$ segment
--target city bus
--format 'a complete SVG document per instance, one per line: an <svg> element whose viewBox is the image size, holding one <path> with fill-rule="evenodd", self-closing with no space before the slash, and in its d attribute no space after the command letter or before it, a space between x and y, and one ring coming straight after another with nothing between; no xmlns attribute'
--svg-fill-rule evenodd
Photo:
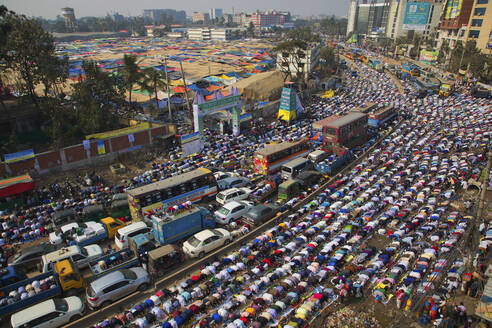
<svg viewBox="0 0 492 328"><path fill-rule="evenodd" d="M217 183L212 172L205 168L198 168L198 169L157 182L133 189L127 191L128 197L128 201L131 215L134 220L141 220L148 218L152 215L168 208L172 206L182 204L189 201L194 202L205 201L213 198L217 191Z"/></svg>
<svg viewBox="0 0 492 328"><path fill-rule="evenodd" d="M302 139L295 142L288 142L288 141L273 145L270 145L255 152L254 162L255 172L267 175L279 171L282 165L293 159L309 155L310 149L309 139Z"/></svg>

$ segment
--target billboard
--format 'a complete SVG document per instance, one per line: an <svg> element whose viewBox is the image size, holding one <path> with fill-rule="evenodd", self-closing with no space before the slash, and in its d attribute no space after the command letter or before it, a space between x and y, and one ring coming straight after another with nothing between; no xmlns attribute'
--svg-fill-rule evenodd
<svg viewBox="0 0 492 328"><path fill-rule="evenodd" d="M459 17L461 10L463 0L454 0L453 2L453 6L451 10L451 13L450 18L453 19Z"/></svg>
<svg viewBox="0 0 492 328"><path fill-rule="evenodd" d="M430 10L430 2L407 2L404 20L403 25L403 29L408 30L421 30L419 31L425 30L425 26L426 26Z"/></svg>
<svg viewBox="0 0 492 328"><path fill-rule="evenodd" d="M419 58L419 61L429 63L434 63L438 60L437 59L439 52L435 51L431 51L421 50Z"/></svg>

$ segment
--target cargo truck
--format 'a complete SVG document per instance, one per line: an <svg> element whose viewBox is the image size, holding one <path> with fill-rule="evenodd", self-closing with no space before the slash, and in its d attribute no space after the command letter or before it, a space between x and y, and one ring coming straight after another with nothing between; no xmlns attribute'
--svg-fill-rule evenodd
<svg viewBox="0 0 492 328"><path fill-rule="evenodd" d="M119 229L127 225L125 222L111 217L106 217L97 222L91 221L83 223L71 223L65 226L61 227L59 232L54 232L50 233L50 243L55 245L65 243L70 246L77 245L81 247L92 244L98 244L100 240L112 239ZM67 227L70 229L63 229Z"/></svg>
<svg viewBox="0 0 492 328"><path fill-rule="evenodd" d="M95 260L89 262L89 268L93 278L95 279L103 276L112 272L116 270L137 266L140 264L139 258L130 248L126 248L119 251L106 255Z"/></svg>
<svg viewBox="0 0 492 328"><path fill-rule="evenodd" d="M215 220L209 211L203 207L196 206L190 208L179 210L173 213L167 213L158 216L156 215L151 216L153 225L153 231L155 239L160 245L165 245L170 244L190 236L206 228L215 228Z"/></svg>
<svg viewBox="0 0 492 328"><path fill-rule="evenodd" d="M0 288L0 317L4 318L9 315L22 309L54 297L65 296L72 296L85 287L85 281L75 265L72 265L68 259L52 264L50 271L22 281ZM26 292L18 293L23 290Z"/></svg>

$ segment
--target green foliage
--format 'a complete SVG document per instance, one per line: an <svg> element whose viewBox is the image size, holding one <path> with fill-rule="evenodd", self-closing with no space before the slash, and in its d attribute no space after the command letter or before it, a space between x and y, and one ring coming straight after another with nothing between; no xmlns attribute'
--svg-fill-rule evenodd
<svg viewBox="0 0 492 328"><path fill-rule="evenodd" d="M165 78L165 73L155 69L152 67L148 67L150 68L145 68L142 72L143 78L139 84L141 88L149 92L150 97L153 93L155 97L154 99L156 104L158 104L158 99L157 94L159 90L167 90L167 86Z"/></svg>
<svg viewBox="0 0 492 328"><path fill-rule="evenodd" d="M447 40L443 40L443 41L439 50L439 52L437 60L439 64L441 64L445 63L447 56L448 55L450 50L449 45Z"/></svg>
<svg viewBox="0 0 492 328"><path fill-rule="evenodd" d="M289 78L294 79L293 73L295 73L297 79L304 79L304 65L301 65L301 62L305 55L303 50L307 50L307 43L302 40L288 40L277 45L274 49L274 51L282 53L280 65L281 70L284 74L284 81ZM290 66L294 66L295 71L291 71L294 69Z"/></svg>
<svg viewBox="0 0 492 328"><path fill-rule="evenodd" d="M335 60L335 55L334 50L330 47L322 47L320 50L320 58L324 60L329 64L331 65L334 64Z"/></svg>
<svg viewBox="0 0 492 328"><path fill-rule="evenodd" d="M253 22L250 22L247 29L247 35L251 37L254 36L255 32L255 28Z"/></svg>
<svg viewBox="0 0 492 328"><path fill-rule="evenodd" d="M121 72L125 83L125 87L129 93L129 102L132 103L132 92L133 86L142 78L142 74L139 70L137 61L137 57L133 55L129 55L125 54L123 60L123 67Z"/></svg>
<svg viewBox="0 0 492 328"><path fill-rule="evenodd" d="M287 33L287 37L291 39L296 40L307 42L321 42L321 38L318 34L314 34L311 28L311 27L306 26L308 27L301 27L296 29L290 30Z"/></svg>
<svg viewBox="0 0 492 328"><path fill-rule="evenodd" d="M45 63L52 63L54 55L54 44L52 35L44 31L41 25L37 20L10 13L5 16L5 23L12 26L5 43L0 44L2 56L6 60L7 66L13 71L18 73L23 80L21 86L23 88L22 92L29 94L36 107L39 108L39 103L35 91L35 86L41 82L44 73L41 67Z"/></svg>
<svg viewBox="0 0 492 328"><path fill-rule="evenodd" d="M333 16L322 19L320 22L320 28L325 34L332 35L344 35L346 34L347 26L347 19L343 18L344 19L340 19L334 16Z"/></svg>

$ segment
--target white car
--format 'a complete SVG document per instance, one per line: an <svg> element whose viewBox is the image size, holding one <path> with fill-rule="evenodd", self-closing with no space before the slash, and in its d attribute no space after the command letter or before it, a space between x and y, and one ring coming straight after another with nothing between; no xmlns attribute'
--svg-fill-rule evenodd
<svg viewBox="0 0 492 328"><path fill-rule="evenodd" d="M225 172L219 171L214 173L214 176L217 182L218 182L224 179L232 177L232 174L228 172Z"/></svg>
<svg viewBox="0 0 492 328"><path fill-rule="evenodd" d="M216 222L220 224L228 224L232 221L240 218L244 214L250 210L254 205L254 203L250 201L234 201L227 203L221 207L214 213Z"/></svg>
<svg viewBox="0 0 492 328"><path fill-rule="evenodd" d="M16 313L11 316L11 327L15 328L28 327L56 328L77 320L83 316L85 307L84 304L79 297L72 296L65 298L56 298L44 301L27 308Z"/></svg>
<svg viewBox="0 0 492 328"><path fill-rule="evenodd" d="M196 257L203 257L207 253L232 241L232 237L229 231L222 228L215 229L207 229L197 233L184 242L183 247L183 252L193 258Z"/></svg>
<svg viewBox="0 0 492 328"><path fill-rule="evenodd" d="M223 205L229 202L233 201L237 201L247 199L248 197L252 192L252 190L248 188L231 188L226 190L225 190L218 193L216 197L216 201L220 204Z"/></svg>
<svg viewBox="0 0 492 328"><path fill-rule="evenodd" d="M62 244L67 238L65 237L71 237L70 239L78 243L85 241L86 239L94 237L96 235L104 234L106 231L102 224L94 221L90 221L83 223L70 223L65 225L60 228L59 232L51 232L49 235L49 239L51 244L56 245ZM72 229L81 229L83 230L81 234L75 233L72 234Z"/></svg>

